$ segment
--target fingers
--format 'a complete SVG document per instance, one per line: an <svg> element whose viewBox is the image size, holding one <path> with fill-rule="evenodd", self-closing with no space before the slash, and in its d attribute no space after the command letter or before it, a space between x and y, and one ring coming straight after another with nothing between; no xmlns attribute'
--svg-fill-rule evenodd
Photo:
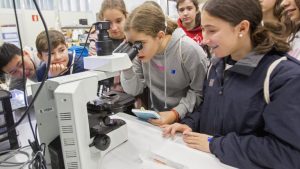
<svg viewBox="0 0 300 169"><path fill-rule="evenodd" d="M61 73L67 69L67 67L66 67L62 64L51 64L50 67L49 72L49 76L51 77L55 77L59 75Z"/></svg>
<svg viewBox="0 0 300 169"><path fill-rule="evenodd" d="M201 136L201 134L200 133L192 132L188 130L184 130L186 131L183 131L183 135L186 136L193 136L194 137Z"/></svg>
<svg viewBox="0 0 300 169"><path fill-rule="evenodd" d="M194 136L190 137L183 137L184 142L188 144L195 144L199 143L200 139L197 137L192 137Z"/></svg>
<svg viewBox="0 0 300 169"><path fill-rule="evenodd" d="M172 128L171 125L162 125L161 127L163 131L162 135L163 133L163 137L170 137L170 133Z"/></svg>
<svg viewBox="0 0 300 169"><path fill-rule="evenodd" d="M208 135L199 133L191 132L186 132L183 137L183 141L190 147L193 148L206 152L210 153L209 144L208 138L211 137Z"/></svg>
<svg viewBox="0 0 300 169"><path fill-rule="evenodd" d="M182 132L185 127L185 125L177 123L170 125L165 125L161 126L163 130L163 136L166 137L174 137L177 131L178 132Z"/></svg>
<svg viewBox="0 0 300 169"><path fill-rule="evenodd" d="M171 128L170 134L173 138L178 130L179 132L181 128L180 124L176 123L176 125L175 123L173 128Z"/></svg>

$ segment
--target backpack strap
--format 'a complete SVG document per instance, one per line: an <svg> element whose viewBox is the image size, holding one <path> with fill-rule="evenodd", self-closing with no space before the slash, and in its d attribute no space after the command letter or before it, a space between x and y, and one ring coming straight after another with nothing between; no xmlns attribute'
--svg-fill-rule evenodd
<svg viewBox="0 0 300 169"><path fill-rule="evenodd" d="M211 62L210 64L207 71L206 77L207 81L209 77L209 73L213 65Z"/></svg>
<svg viewBox="0 0 300 169"><path fill-rule="evenodd" d="M285 57L282 57L274 61L269 67L267 71L266 77L265 77L263 89L265 102L268 104L270 103L270 93L269 88L270 78L271 74L276 67L281 61L286 60L287 60L287 59L286 55Z"/></svg>

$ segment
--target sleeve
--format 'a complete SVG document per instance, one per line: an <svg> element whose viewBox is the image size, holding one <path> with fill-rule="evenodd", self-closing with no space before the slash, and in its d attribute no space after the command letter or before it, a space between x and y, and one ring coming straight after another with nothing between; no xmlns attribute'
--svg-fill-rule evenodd
<svg viewBox="0 0 300 169"><path fill-rule="evenodd" d="M146 87L146 83L144 78L142 66L142 62L136 58L133 61L132 59L133 64L134 65L130 68L126 70L121 71L121 84L125 92L131 95L136 96L142 93L145 87Z"/></svg>
<svg viewBox="0 0 300 169"><path fill-rule="evenodd" d="M200 104L196 109L195 111L188 113L186 115L180 122L180 123L188 125L192 130L192 131L197 132L198 132L199 128L200 117L201 105L203 104Z"/></svg>
<svg viewBox="0 0 300 169"><path fill-rule="evenodd" d="M230 133L224 136L215 138L210 144L210 151L214 154L224 163L240 168L280 168L289 169L300 168L300 159L299 161L300 153L300 131L299 133L300 125L300 106L299 102L300 98L300 76L298 75L287 76L292 77L286 80L276 79L276 83L282 83L284 80L284 85L276 85L270 86L271 96L271 102L266 106L262 115L265 122L263 129L263 135L259 136L251 134L242 136L235 133ZM281 74L278 76L286 76Z"/></svg>
<svg viewBox="0 0 300 169"><path fill-rule="evenodd" d="M77 73L85 71L84 66L83 57L77 57L77 56L73 59L75 59L74 62L74 66L72 74L73 73Z"/></svg>
<svg viewBox="0 0 300 169"><path fill-rule="evenodd" d="M38 82L41 82L43 78L44 74L46 70L46 64L44 61L43 63L38 69L37 67L36 73L36 77Z"/></svg>
<svg viewBox="0 0 300 169"><path fill-rule="evenodd" d="M190 81L189 88L185 97L181 98L180 102L179 103L174 109L179 113L180 119L181 119L185 116L187 112L193 112L196 106L197 107L203 100L203 87L204 81L206 77L208 62L206 55L202 48L196 44L192 47L188 47L188 44L183 44L182 49L182 50L187 49L189 49L184 51L183 50L182 57L183 67L187 73L188 79L190 79Z"/></svg>

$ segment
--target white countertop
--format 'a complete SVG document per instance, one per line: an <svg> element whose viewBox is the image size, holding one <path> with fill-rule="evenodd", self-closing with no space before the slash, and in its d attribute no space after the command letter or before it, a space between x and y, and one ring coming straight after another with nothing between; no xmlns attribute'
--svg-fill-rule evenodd
<svg viewBox="0 0 300 169"><path fill-rule="evenodd" d="M123 113L119 113L112 117L122 119L127 122L128 132L128 140L111 151L104 155L100 169L171 169L198 169L202 168L209 169L228 169L233 168L220 162L214 155L196 150L188 147L185 145L180 135L175 136L174 139L168 138L163 138L161 129L146 122L140 120L133 116ZM150 152L170 161L180 165L174 168L163 165L156 162L146 156L144 156ZM29 125L23 124L19 126L20 138L24 146L29 136L31 138ZM23 161L27 159L27 157L23 155L18 155L9 161ZM20 167L9 167L9 169L18 168ZM6 157L0 156L0 160ZM27 148L26 151L30 152L31 150Z"/></svg>

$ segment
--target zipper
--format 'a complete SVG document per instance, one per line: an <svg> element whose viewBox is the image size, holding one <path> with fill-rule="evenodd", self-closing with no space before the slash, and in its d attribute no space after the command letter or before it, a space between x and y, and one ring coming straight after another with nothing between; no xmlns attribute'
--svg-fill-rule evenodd
<svg viewBox="0 0 300 169"><path fill-rule="evenodd" d="M220 128L220 131L223 130L220 126L223 126L219 122L223 121L223 117L221 111L220 111L223 104L223 98L224 88L225 66L225 62L224 60L223 68L221 76L218 75L218 71L216 69L216 73L218 77L218 80L220 87L218 90L217 98L217 102L219 106L216 106L215 112L216 118L214 118L214 129L213 131L214 135L220 135L221 133L216 131ZM217 125L218 124L220 125Z"/></svg>

